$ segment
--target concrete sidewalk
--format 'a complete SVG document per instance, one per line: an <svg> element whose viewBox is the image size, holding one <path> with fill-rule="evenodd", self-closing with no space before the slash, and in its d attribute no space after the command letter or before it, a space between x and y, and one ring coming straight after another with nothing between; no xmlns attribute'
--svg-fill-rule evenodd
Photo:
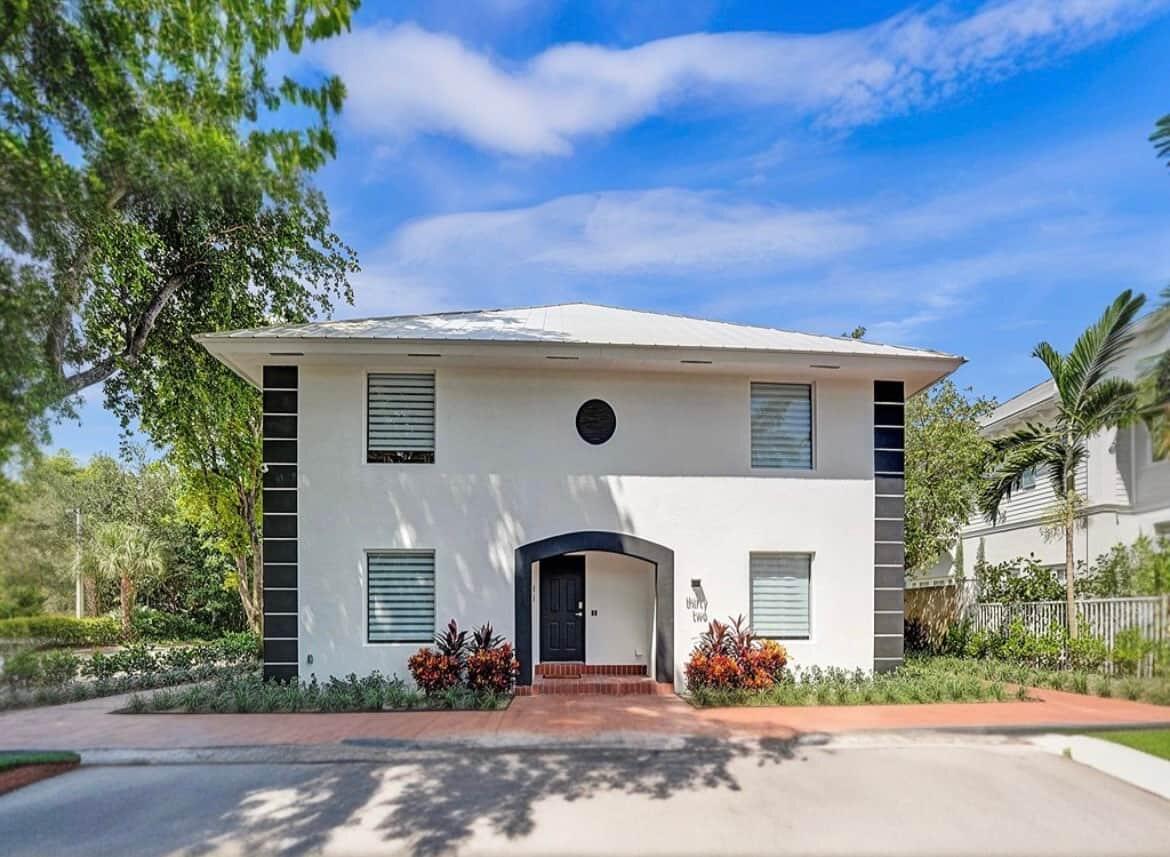
<svg viewBox="0 0 1170 857"><path fill-rule="evenodd" d="M328 744L349 740L374 739L413 742L459 739L498 744L541 736L563 742L609 735L691 736L704 738L787 739L800 734L880 730L1040 731L1170 724L1170 707L1036 689L1036 701L1022 702L774 708L694 709L679 697L575 697L543 696L516 698L507 710L492 712L381 712L348 714L126 715L109 713L126 704L127 697L112 697L66 705L0 713L0 749L193 748L205 747Z"/></svg>

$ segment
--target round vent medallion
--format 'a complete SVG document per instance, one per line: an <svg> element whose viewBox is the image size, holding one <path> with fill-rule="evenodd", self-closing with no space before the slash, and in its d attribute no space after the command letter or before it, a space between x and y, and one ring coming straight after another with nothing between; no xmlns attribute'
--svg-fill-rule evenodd
<svg viewBox="0 0 1170 857"><path fill-rule="evenodd" d="M598 399L587 400L579 409L576 418L576 427L581 438L590 444L597 445L603 444L613 436L616 428L616 417L613 408L605 401Z"/></svg>

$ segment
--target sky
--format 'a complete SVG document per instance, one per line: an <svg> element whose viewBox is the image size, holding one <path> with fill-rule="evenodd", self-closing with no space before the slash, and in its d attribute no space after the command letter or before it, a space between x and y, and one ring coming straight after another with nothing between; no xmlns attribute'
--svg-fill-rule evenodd
<svg viewBox="0 0 1170 857"><path fill-rule="evenodd" d="M340 235L360 253L354 305L337 307L336 318L583 301L837 335L863 324L872 340L958 352L969 359L955 380L1001 401L1046 377L1031 349L1043 339L1064 350L1123 288L1155 295L1170 279L1170 172L1147 141L1156 119L1170 111L1170 0L1005 0L989 3L842 2L827 4L698 0L428 0L416 4L366 1L348 34L287 61L295 74L337 73L349 94L337 123L338 157L317 175ZM118 447L118 426L90 389L76 421L56 425L52 445L83 457Z"/></svg>

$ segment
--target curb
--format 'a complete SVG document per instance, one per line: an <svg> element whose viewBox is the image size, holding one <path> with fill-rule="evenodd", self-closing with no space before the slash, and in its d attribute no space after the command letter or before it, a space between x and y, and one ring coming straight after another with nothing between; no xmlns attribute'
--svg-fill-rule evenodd
<svg viewBox="0 0 1170 857"><path fill-rule="evenodd" d="M1163 759L1133 748L1085 735L1049 734L1033 738L1029 743L1047 752L1066 756L1076 762L1170 801L1170 760Z"/></svg>

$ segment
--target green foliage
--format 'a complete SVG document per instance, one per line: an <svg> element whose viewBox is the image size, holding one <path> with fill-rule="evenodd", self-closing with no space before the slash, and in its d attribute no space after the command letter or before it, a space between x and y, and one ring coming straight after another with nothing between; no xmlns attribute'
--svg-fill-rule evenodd
<svg viewBox="0 0 1170 857"><path fill-rule="evenodd" d="M972 396L969 390L962 390L949 380L944 380L929 391L911 398L906 405L906 564L910 570L927 568L955 543L960 528L974 511L981 481L992 446L979 432L980 422L995 408L994 400Z"/></svg>
<svg viewBox="0 0 1170 857"><path fill-rule="evenodd" d="M0 772L30 765L80 764L80 755L70 752L2 752L0 756Z"/></svg>
<svg viewBox="0 0 1170 857"><path fill-rule="evenodd" d="M1170 729L1158 730L1130 730L1110 732L1096 732L1088 733L1092 737L1109 741L1136 749L1149 754L1165 759L1170 761Z"/></svg>
<svg viewBox="0 0 1170 857"><path fill-rule="evenodd" d="M1146 299L1127 290L1121 293L1096 321L1080 335L1068 354L1062 354L1046 341L1038 344L1032 354L1043 362L1051 375L1055 390L1057 417L1046 424L1031 423L995 440L991 467L980 494L980 507L989 521L999 519L1001 504L1019 489L1025 472L1035 468L1046 474L1058 501L1050 514L1056 529L1063 533L1070 557L1066 571L1066 599L1072 605L1075 570L1071 561L1071 540L1084 503L1076 489L1076 471L1086 457L1088 439L1107 428L1124 424L1138 416L1135 385L1112 374L1112 370L1133 339L1133 324Z"/></svg>
<svg viewBox="0 0 1170 857"><path fill-rule="evenodd" d="M689 697L693 704L702 707L744 706L776 706L894 704L919 704L945 702L973 702L1003 700L1008 695L1001 682L987 682L979 676L952 669L942 670L936 668L931 661L910 659L895 673L874 674L864 671L814 667L796 670L784 680L762 689L735 689L698 687L691 690Z"/></svg>
<svg viewBox="0 0 1170 857"><path fill-rule="evenodd" d="M0 619L37 615L43 612L47 598L42 590L35 586L20 584L5 587L0 593Z"/></svg>
<svg viewBox="0 0 1170 857"><path fill-rule="evenodd" d="M68 397L90 385L140 369L189 332L180 321L188 309L233 299L260 304L275 318L299 318L314 309L327 311L331 296L348 293L343 279L353 255L330 231L324 199L307 185L307 177L336 152L330 124L345 98L341 81L307 69L300 77L274 75L269 62L347 29L357 0L181 3L170 0L29 0L1 4L0 66L4 71L0 134L0 184L6 191L0 213L0 329L7 346L0 370L0 448L4 458L44 437L44 408L68 412Z"/></svg>
<svg viewBox="0 0 1170 857"><path fill-rule="evenodd" d="M32 616L0 620L0 640L34 640L43 645L70 646L101 646L114 644L119 640L121 632L118 623L110 617L85 618L79 619L68 616Z"/></svg>
<svg viewBox="0 0 1170 857"><path fill-rule="evenodd" d="M393 710L445 709L454 710L495 710L506 707L510 700L510 694L471 690L456 686L440 693L425 694L408 686L403 680L374 672L366 676L349 675L343 678L332 677L321 685L314 676L306 683L265 680L254 674L225 676L213 683L132 698L127 709L131 713L178 710L193 713L351 712Z"/></svg>
<svg viewBox="0 0 1170 857"><path fill-rule="evenodd" d="M986 603L1020 603L1040 601L1057 601L1064 597L1064 587L1052 570L1043 566L1033 558L1021 557L996 564L978 563L974 570L980 601Z"/></svg>
<svg viewBox="0 0 1170 857"><path fill-rule="evenodd" d="M1097 557L1089 568L1078 573L1077 591L1080 596L1098 598L1158 595L1170 592L1170 538L1165 537L1155 540L1143 534L1130 546L1118 544L1107 553Z"/></svg>
<svg viewBox="0 0 1170 857"><path fill-rule="evenodd" d="M132 636L138 639L153 641L212 639L217 635L211 627L184 614L167 613L147 607L140 606L135 608L132 618Z"/></svg>
<svg viewBox="0 0 1170 857"><path fill-rule="evenodd" d="M1155 651L1154 645L1146 639L1139 628L1131 627L1118 632L1114 638L1114 644L1110 655L1110 659L1117 671L1124 675L1132 676L1136 675L1143 660Z"/></svg>

